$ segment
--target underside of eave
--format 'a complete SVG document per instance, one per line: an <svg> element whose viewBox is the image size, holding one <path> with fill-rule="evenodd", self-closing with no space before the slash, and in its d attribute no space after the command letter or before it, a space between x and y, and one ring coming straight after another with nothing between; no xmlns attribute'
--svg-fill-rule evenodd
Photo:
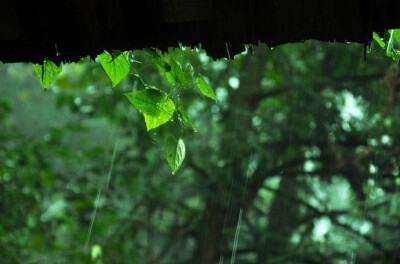
<svg viewBox="0 0 400 264"><path fill-rule="evenodd" d="M67 61L76 61L85 56L93 57L105 50L128 50L155 47L165 50L169 47L176 47L179 43L190 46L201 46L214 58L227 56L226 43L232 55L243 51L243 44L255 44L260 41L272 46L290 42L296 42L311 39L327 41L369 43L373 31L382 32L390 28L400 28L400 0L304 0L300 1L286 0L164 0L131 1L127 0L104 0L88 1L68 0L33 2L25 2L10 0L0 1L0 62L42 62L45 58L56 62Z"/></svg>

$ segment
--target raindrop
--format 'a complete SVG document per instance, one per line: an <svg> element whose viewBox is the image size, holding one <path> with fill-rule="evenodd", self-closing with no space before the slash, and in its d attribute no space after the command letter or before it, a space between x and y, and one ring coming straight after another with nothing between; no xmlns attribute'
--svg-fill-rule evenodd
<svg viewBox="0 0 400 264"><path fill-rule="evenodd" d="M56 56L59 57L60 55L60 54L57 44L55 44L55 46Z"/></svg>

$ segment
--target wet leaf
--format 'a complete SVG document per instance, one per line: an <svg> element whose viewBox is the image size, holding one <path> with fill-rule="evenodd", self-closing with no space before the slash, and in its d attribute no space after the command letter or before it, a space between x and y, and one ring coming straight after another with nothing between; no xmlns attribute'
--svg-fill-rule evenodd
<svg viewBox="0 0 400 264"><path fill-rule="evenodd" d="M171 66L167 63L161 53L157 50L153 48L148 48L147 50L146 48L146 53L150 55L152 61L155 65L161 74L164 75L171 70Z"/></svg>
<svg viewBox="0 0 400 264"><path fill-rule="evenodd" d="M143 113L145 120L146 126L148 131L152 129L156 128L163 124L167 122L172 118L175 108L173 101L165 94L159 90L151 89L147 89L145 90L137 91L125 94L128 99L137 109Z"/></svg>
<svg viewBox="0 0 400 264"><path fill-rule="evenodd" d="M106 52L104 52L98 56L100 62L103 68L112 82L112 86L114 87L124 79L128 74L130 70L130 65L125 56L126 55L125 51L124 53L115 53L114 51L112 55L105 51Z"/></svg>
<svg viewBox="0 0 400 264"><path fill-rule="evenodd" d="M174 174L177 170L178 170L182 163L185 157L185 146L184 142L180 137L177 142L172 136L171 136L167 138L166 143L166 150L167 160Z"/></svg>
<svg viewBox="0 0 400 264"><path fill-rule="evenodd" d="M400 42L400 29L394 29L393 35L393 39Z"/></svg>
<svg viewBox="0 0 400 264"><path fill-rule="evenodd" d="M57 66L54 62L47 60L45 61L44 61L43 65L38 64L34 64L32 65L37 75L38 76L42 86L46 89L58 76L61 72L62 70L62 66Z"/></svg>
<svg viewBox="0 0 400 264"><path fill-rule="evenodd" d="M171 69L171 70L166 72L166 75L169 82L173 85L178 87L182 89L190 89L193 85L195 81L193 76L194 72L193 67L189 64L183 69L181 65L175 60L171 57L168 60L168 64L170 65Z"/></svg>
<svg viewBox="0 0 400 264"><path fill-rule="evenodd" d="M373 32L373 37L376 42L383 48L385 48L386 44L382 38L377 34L379 33Z"/></svg>
<svg viewBox="0 0 400 264"><path fill-rule="evenodd" d="M216 98L214 93L212 89L201 74L199 74L199 76L196 80L197 85L202 93L206 96L216 101Z"/></svg>

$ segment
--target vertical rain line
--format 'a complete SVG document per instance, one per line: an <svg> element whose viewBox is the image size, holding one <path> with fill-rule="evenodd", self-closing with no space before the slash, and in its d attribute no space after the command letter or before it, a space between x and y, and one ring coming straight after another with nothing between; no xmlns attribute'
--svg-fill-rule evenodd
<svg viewBox="0 0 400 264"><path fill-rule="evenodd" d="M84 249L87 250L89 243L89 242L93 228L94 222L96 217L97 211L103 188L103 186L100 186L98 190L95 202L93 211L92 212L91 218L87 234L85 242ZM106 176L106 181L104 185L105 189L109 189L108 188L111 178L112 172L116 154L118 147L118 143L115 143L113 153L109 170L107 175Z"/></svg>
<svg viewBox="0 0 400 264"><path fill-rule="evenodd" d="M229 46L227 42L225 42L226 49L227 53L228 59L231 60L230 51L229 50Z"/></svg>
<svg viewBox="0 0 400 264"><path fill-rule="evenodd" d="M111 178L113 167L113 166L115 159L116 154L118 147L118 143L115 143L112 157L111 163L108 174L107 178L106 189L108 189L108 188Z"/></svg>
<svg viewBox="0 0 400 264"><path fill-rule="evenodd" d="M231 259L230 264L234 264L235 262L236 253L238 244L239 237L241 225L243 210L244 209L240 209L238 220L238 221L235 233L235 237L232 251L232 255Z"/></svg>
<svg viewBox="0 0 400 264"><path fill-rule="evenodd" d="M87 234L86 238L85 243L84 249L87 250L91 234L93 227L94 222L96 215L98 206L102 191L103 187L100 187L98 190L97 194L93 211L91 217L90 223Z"/></svg>

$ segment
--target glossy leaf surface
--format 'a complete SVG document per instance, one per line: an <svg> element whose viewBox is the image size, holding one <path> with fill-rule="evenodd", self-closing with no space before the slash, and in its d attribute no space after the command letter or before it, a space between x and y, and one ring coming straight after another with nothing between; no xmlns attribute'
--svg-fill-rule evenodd
<svg viewBox="0 0 400 264"><path fill-rule="evenodd" d="M146 90L137 91L125 94L128 99L137 109L143 113L145 119L146 125L148 131L152 129L156 128L163 124L167 122L171 119L174 112L175 108L174 102L166 95L162 92L158 90L152 89L144 89Z"/></svg>
<svg viewBox="0 0 400 264"><path fill-rule="evenodd" d="M33 66L34 70L39 78L41 85L46 89L58 76L61 72L62 70L62 66L57 66L54 62L47 60L45 61L44 61L43 65L37 64L33 64Z"/></svg>
<svg viewBox="0 0 400 264"><path fill-rule="evenodd" d="M216 98L214 92L203 76L200 74L198 78L196 80L197 85L202 93L206 96L216 101Z"/></svg>
<svg viewBox="0 0 400 264"><path fill-rule="evenodd" d="M115 53L112 55L107 52L104 52L98 56L100 62L103 68L112 82L112 86L114 87L120 83L129 73L130 69L130 65L125 56L127 54L123 53L119 54L121 55L116 55Z"/></svg>
<svg viewBox="0 0 400 264"><path fill-rule="evenodd" d="M185 157L185 146L184 142L180 137L177 141L171 136L167 138L166 143L166 148L167 160L174 174L177 170L178 170L182 163Z"/></svg>

